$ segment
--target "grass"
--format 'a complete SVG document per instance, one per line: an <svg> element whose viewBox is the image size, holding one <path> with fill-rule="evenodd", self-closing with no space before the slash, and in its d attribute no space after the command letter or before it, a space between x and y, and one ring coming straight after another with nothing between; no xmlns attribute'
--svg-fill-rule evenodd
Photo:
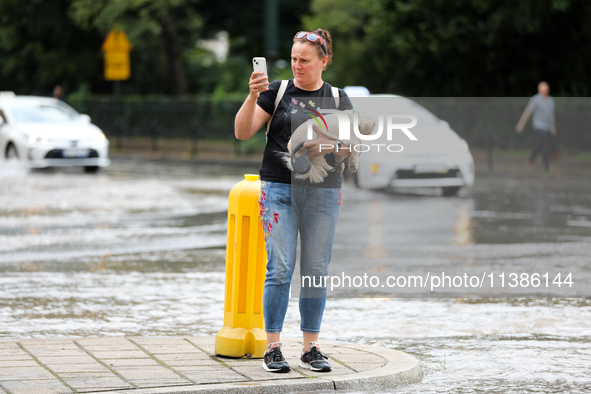
<svg viewBox="0 0 591 394"><path fill-rule="evenodd" d="M444 354L444 357L442 362L440 362L437 368L439 371L443 372L447 370L446 361L446 354Z"/></svg>

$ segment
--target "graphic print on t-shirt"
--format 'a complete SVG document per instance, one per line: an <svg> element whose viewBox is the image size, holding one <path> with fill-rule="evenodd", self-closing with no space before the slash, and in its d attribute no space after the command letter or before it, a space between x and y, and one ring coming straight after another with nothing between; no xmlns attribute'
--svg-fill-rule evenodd
<svg viewBox="0 0 591 394"><path fill-rule="evenodd" d="M307 105L305 102L297 100L296 98L291 98L286 116L289 120L285 122L287 130L283 130L290 134L290 138L293 131L310 119L314 120L322 130L326 130L327 128L326 122L321 113L322 109L319 107L314 108L315 104L312 100L308 100ZM291 127L292 124L296 126Z"/></svg>
<svg viewBox="0 0 591 394"><path fill-rule="evenodd" d="M275 101L281 83L280 79L270 83L268 90L260 94L257 104L270 115L275 111L269 130L262 165L260 170L261 180L285 183L296 183L310 186L323 187L341 187L342 179L340 171L331 171L322 184L313 184L308 181L295 180L278 153L288 152L287 147L292 131L310 119L314 119L309 115L312 114L322 122L318 116L313 111L320 113L324 109L337 109L330 85L326 83L319 89L315 91L305 91L296 87L290 79L284 94L275 110ZM352 109L351 103L343 90L339 89L340 104L338 110ZM328 164L334 166L334 155L327 153L326 158Z"/></svg>

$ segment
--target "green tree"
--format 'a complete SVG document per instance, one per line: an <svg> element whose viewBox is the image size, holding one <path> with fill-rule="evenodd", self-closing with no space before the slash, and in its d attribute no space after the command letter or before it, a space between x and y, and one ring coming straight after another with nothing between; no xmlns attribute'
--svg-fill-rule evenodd
<svg viewBox="0 0 591 394"><path fill-rule="evenodd" d="M328 30L333 40L333 62L324 74L323 78L339 86L357 85L380 86L379 77L373 73L374 63L372 56L374 48L368 42L366 27L372 16L372 0L314 0L310 6L311 14L303 17L304 28L311 31L320 28Z"/></svg>
<svg viewBox="0 0 591 394"><path fill-rule="evenodd" d="M311 6L312 14L304 20L309 28L322 21L335 34L335 64L333 69L338 81L368 86L373 92L387 92L419 96L483 96L530 95L539 81L544 79L549 81L554 93L565 95L588 95L591 78L588 70L591 63L591 2L584 0L364 0L358 3L346 0L346 6L338 7L336 0L314 0ZM342 61L346 66L335 66Z"/></svg>
<svg viewBox="0 0 591 394"><path fill-rule="evenodd" d="M103 38L95 32L83 31L74 25L65 12L70 3L66 0L23 1L17 0L0 0L0 90L12 90L20 94L32 94L51 95L53 85L61 84L67 92L84 83L101 84L102 56L99 49Z"/></svg>
<svg viewBox="0 0 591 394"><path fill-rule="evenodd" d="M192 0L72 0L69 14L80 28L100 31L104 36L116 23L126 31L135 47L132 53L133 69L137 75L132 75L133 83L144 93L152 91L167 91L174 94L183 94L190 90L247 91L246 81L251 71L250 58L265 55L264 2L259 0L219 0L215 2ZM279 2L279 58L288 59L293 35L301 26L301 17L308 9L309 0L294 2L283 0ZM220 31L228 31L230 39L230 58L223 64L218 64L203 50L196 47L197 39L211 39ZM159 77L166 70L167 78ZM165 57L157 56L164 52Z"/></svg>
<svg viewBox="0 0 591 394"><path fill-rule="evenodd" d="M13 90L20 94L49 94L55 84L62 84L68 93L75 91L80 94L112 92L112 84L104 79L101 46L110 28L119 27L126 32L134 48L131 54L131 78L121 84L122 93L156 94L161 93L182 94L187 93L216 92L218 96L231 92L247 92L247 80L252 70L251 61L252 56L265 56L265 2L258 0L220 0L215 2L198 0L0 0L0 90ZM289 60L289 51L294 33L301 29L301 16L308 11L309 0L295 2L279 0L279 59ZM212 38L220 31L229 32L230 50L227 61L218 62L212 54L196 45L198 40ZM275 64L272 58L269 65Z"/></svg>
<svg viewBox="0 0 591 394"><path fill-rule="evenodd" d="M204 21L204 38L210 38L218 31L228 31L230 38L230 55L238 59L251 69L251 58L257 56L267 56L265 45L265 4L264 0L243 0L238 3L234 0L219 0L215 2L203 2L199 4L199 9ZM270 63L279 59L289 61L294 34L303 29L302 18L309 10L310 0L293 1L289 0L276 0L278 7L279 31L277 32L278 52L277 59L269 58Z"/></svg>
<svg viewBox="0 0 591 394"><path fill-rule="evenodd" d="M139 72L140 77L145 75L149 79L140 83L155 84L161 86L165 84L169 93L176 94L184 94L188 93L187 75L183 49L194 46L199 34L202 23L201 19L196 11L197 0L72 0L69 12L70 16L80 28L87 30L97 30L104 35L113 27L118 26L128 33L131 40L135 45L135 60L144 67L149 64L149 60L141 57L148 55L150 59L154 61L151 66L152 73L143 70ZM164 81L156 77L166 68L167 77ZM160 53L165 54L164 58L156 55ZM164 59L165 65L161 64Z"/></svg>

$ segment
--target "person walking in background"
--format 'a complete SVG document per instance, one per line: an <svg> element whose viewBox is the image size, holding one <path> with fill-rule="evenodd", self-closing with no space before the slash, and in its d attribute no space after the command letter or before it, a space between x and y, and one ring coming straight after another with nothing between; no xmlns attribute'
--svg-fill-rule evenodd
<svg viewBox="0 0 591 394"><path fill-rule="evenodd" d="M544 166L547 172L549 167L549 145L553 145L557 151L557 148L553 138L557 133L555 122L555 102L552 96L549 95L550 88L547 82L541 81L538 85L538 94L534 95L530 100L519 121L516 126L516 132L521 133L530 115L533 114L532 121L533 127L537 135L537 140L528 160L529 165L532 166L537 155L541 153Z"/></svg>

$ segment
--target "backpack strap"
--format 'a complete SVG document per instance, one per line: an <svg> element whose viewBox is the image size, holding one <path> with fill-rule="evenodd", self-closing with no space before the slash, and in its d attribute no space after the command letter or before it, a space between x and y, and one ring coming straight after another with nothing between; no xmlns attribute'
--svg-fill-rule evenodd
<svg viewBox="0 0 591 394"><path fill-rule="evenodd" d="M340 105L340 100L339 91L337 87L331 87L332 93L335 100L336 107L337 111Z"/></svg>
<svg viewBox="0 0 591 394"><path fill-rule="evenodd" d="M266 125L266 134L270 133L269 132L271 123L277 109L278 105L283 97L289 82L289 80L282 80L276 98L274 106L274 112L269 120ZM334 98L335 99L336 109L338 109L340 104L340 100L339 91L337 87L330 87Z"/></svg>
<svg viewBox="0 0 591 394"><path fill-rule="evenodd" d="M276 98L274 106L274 111L266 126L266 134L270 133L269 132L271 123L277 109L278 105L283 97L287 87L289 80L282 80Z"/></svg>

